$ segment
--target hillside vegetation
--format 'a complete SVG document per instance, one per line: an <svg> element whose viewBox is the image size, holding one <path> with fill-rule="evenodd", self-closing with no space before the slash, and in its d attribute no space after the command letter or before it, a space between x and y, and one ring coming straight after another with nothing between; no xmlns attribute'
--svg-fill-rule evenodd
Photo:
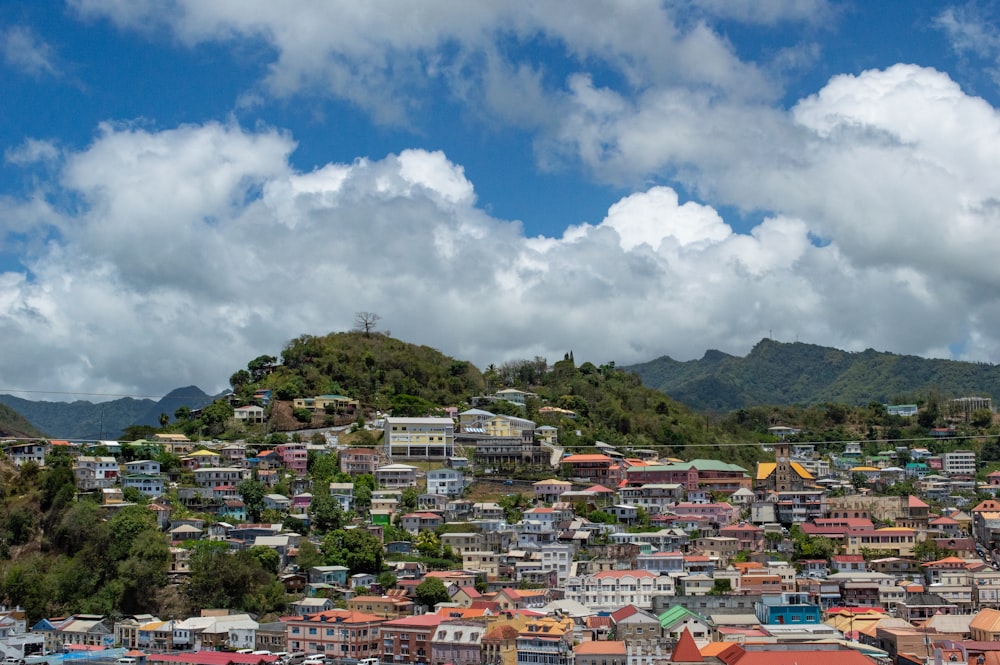
<svg viewBox="0 0 1000 665"><path fill-rule="evenodd" d="M238 370L230 380L238 394L248 402L256 389L272 388L275 402L271 409L272 418L288 410L280 402L320 394L342 394L360 400L364 409L376 408L397 415L429 415L449 406L469 408L473 397L511 386L538 394L522 409L505 402L483 407L558 427L561 444L571 451L591 449L599 441L626 448L654 448L665 454L688 457L704 456L751 464L757 460L758 449L752 446L717 448L718 442L751 442L759 439L759 433L738 428L718 428L683 405L653 389L643 386L638 376L615 368L613 363L598 367L588 361L577 366L571 355L551 365L543 358L509 362L481 371L470 362L449 357L430 347L414 345L380 333L334 333L322 337L304 336L291 341L281 353L281 359L264 356L250 361L246 370ZM575 417L539 412L546 405L575 412ZM272 431L283 423L272 422Z"/></svg>
<svg viewBox="0 0 1000 665"><path fill-rule="evenodd" d="M21 438L33 438L45 436L36 428L22 415L12 408L4 404L0 403L0 437Z"/></svg>
<svg viewBox="0 0 1000 665"><path fill-rule="evenodd" d="M889 403L915 402L933 390L947 397L978 395L1000 399L1000 365L923 358L868 350L856 353L805 343L783 343L765 339L759 342L745 358L709 350L701 359L683 362L664 357L626 368L639 374L644 384L662 391L698 410L732 411L754 405L777 405L839 403L864 406L870 402Z"/></svg>

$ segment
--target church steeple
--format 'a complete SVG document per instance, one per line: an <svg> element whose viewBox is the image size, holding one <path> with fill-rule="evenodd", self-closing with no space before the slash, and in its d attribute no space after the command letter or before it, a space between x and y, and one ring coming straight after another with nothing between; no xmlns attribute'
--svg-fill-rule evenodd
<svg viewBox="0 0 1000 665"><path fill-rule="evenodd" d="M782 441L774 445L776 464L774 475L775 480L774 489L779 492L792 490L792 483L793 471L791 467L790 455L790 445L786 442Z"/></svg>

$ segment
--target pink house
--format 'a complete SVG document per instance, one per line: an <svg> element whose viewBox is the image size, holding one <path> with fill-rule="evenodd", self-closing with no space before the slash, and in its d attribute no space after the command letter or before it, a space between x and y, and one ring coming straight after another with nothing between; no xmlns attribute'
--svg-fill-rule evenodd
<svg viewBox="0 0 1000 665"><path fill-rule="evenodd" d="M307 463L308 455L306 443L288 443L279 445L276 449L285 467L300 477L305 477L307 470Z"/></svg>

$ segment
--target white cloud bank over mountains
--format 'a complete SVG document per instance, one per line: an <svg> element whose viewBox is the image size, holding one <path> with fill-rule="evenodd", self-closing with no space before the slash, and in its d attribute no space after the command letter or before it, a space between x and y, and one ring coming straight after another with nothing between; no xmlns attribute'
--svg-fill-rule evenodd
<svg viewBox="0 0 1000 665"><path fill-rule="evenodd" d="M1000 361L1000 236L1000 114L985 101L967 94L945 73L909 64L832 78L823 89L787 109L780 107L782 68L811 52L808 42L769 61L747 62L710 26L713 15L750 22L817 25L834 13L825 1L786 0L752 3L691 0L675 12L656 2L580 2L571 13L545 3L313 3L72 0L77 15L160 38L160 30L182 43L263 43L275 54L262 81L241 100L320 94L349 100L381 122L408 125L434 84L479 117L530 131L539 164L569 163L599 181L632 185L597 225L567 219L560 237L528 237L519 222L493 218L476 204L475 184L443 153L415 150L300 172L290 164L296 138L280 128L210 122L161 130L130 124L103 124L90 145L77 151L37 137L4 152L8 167L33 169L34 192L0 199L6 234L0 249L19 252L30 273L0 273L0 377L22 377L20 388L156 393L191 382L211 390L256 354L277 352L290 337L350 329L355 311L376 311L395 336L482 364L535 355L630 363L661 355L692 358L713 347L740 354L771 331L776 339ZM575 70L558 81L544 65L503 48L504 40L557 43ZM719 211L730 207L764 216L748 233L736 233ZM676 190L648 181L680 184L698 200L679 202Z"/></svg>

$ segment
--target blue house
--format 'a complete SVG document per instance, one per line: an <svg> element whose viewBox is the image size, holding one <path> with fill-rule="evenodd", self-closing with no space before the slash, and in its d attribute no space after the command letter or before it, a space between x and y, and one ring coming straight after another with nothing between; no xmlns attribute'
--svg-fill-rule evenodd
<svg viewBox="0 0 1000 665"><path fill-rule="evenodd" d="M342 566L316 566L309 569L308 574L310 583L319 582L334 585L347 586L349 568Z"/></svg>
<svg viewBox="0 0 1000 665"><path fill-rule="evenodd" d="M755 603L755 613L759 621L764 625L778 624L783 625L816 624L821 623L821 610L819 606L808 602L808 596L804 593L784 593L773 596L762 596L762 600Z"/></svg>

